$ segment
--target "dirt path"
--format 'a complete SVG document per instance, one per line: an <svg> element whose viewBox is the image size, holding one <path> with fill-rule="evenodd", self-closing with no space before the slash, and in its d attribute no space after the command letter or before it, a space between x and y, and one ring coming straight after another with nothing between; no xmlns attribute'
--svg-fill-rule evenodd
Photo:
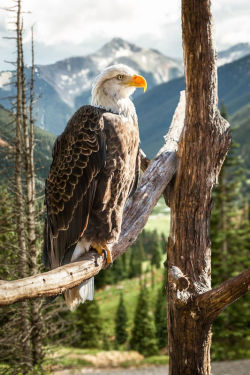
<svg viewBox="0 0 250 375"><path fill-rule="evenodd" d="M76 371L69 370L59 371L53 374L56 375L168 375L168 370L166 366L154 366L150 367L137 369L101 369L85 368L81 370L74 370ZM250 375L250 360L240 360L238 361L222 362L212 363L212 375Z"/></svg>

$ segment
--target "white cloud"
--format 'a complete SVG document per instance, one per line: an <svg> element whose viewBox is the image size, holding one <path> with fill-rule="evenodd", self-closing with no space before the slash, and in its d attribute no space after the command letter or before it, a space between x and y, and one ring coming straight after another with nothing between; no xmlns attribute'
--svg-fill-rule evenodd
<svg viewBox="0 0 250 375"><path fill-rule="evenodd" d="M242 42L250 42L250 2L246 0L222 0L218 1L214 1L212 9L213 11L215 22L215 35L218 49L223 49L227 48L232 45Z"/></svg>
<svg viewBox="0 0 250 375"><path fill-rule="evenodd" d="M26 31L24 41L28 45L30 38L29 27L35 23L36 56L37 62L47 63L73 55L83 55L94 51L112 38L117 36L145 47L156 48L168 55L181 57L182 53L181 48L181 1L151 0L72 0L68 1L56 0L23 0L23 9L32 13L25 15L25 25ZM212 7L215 20L217 45L220 50L236 43L250 41L250 0L213 0ZM8 15L0 10L0 32L3 36L6 32ZM11 42L1 41L0 45L7 59L10 52ZM11 0L1 0L1 6L7 6L12 4Z"/></svg>

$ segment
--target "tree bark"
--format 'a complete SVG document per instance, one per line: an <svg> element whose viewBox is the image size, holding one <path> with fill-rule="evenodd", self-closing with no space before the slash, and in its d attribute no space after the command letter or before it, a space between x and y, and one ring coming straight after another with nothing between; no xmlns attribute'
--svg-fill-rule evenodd
<svg viewBox="0 0 250 375"><path fill-rule="evenodd" d="M22 100L22 37L21 14L21 1L17 0L17 12L16 29L17 37L16 36L17 43L17 77L16 116L16 131L15 154L15 181L16 217L17 239L19 250L19 257L18 261L19 265L19 274L22 279L28 275L27 258L27 252L25 234L25 221L23 196L22 175ZM22 356L24 363L24 371L28 371L32 366L31 349L28 332L31 332L31 327L29 318L30 313L28 304L25 302L21 304L19 312L22 322L21 333L21 339L23 343L22 348Z"/></svg>
<svg viewBox="0 0 250 375"><path fill-rule="evenodd" d="M24 142L25 167L26 183L26 202L27 234L27 238L29 253L29 272L31 276L38 273L37 253L38 253L36 244L37 240L36 235L36 215L35 198L36 194L35 185L34 150L34 132L33 109L33 103L34 99L33 95L34 83L34 54L33 27L32 29L31 55L32 57L31 71L30 88L29 123L28 122L28 118L26 104L26 90L24 68L24 61L22 58L22 88L23 110L23 120ZM33 366L39 366L43 358L42 341L42 331L43 323L41 311L41 301L37 300L33 300L30 304L31 318L31 323L32 329L31 334L32 352Z"/></svg>
<svg viewBox="0 0 250 375"><path fill-rule="evenodd" d="M210 261L211 257L209 231L211 207L211 190L216 181L231 141L228 123L221 117L217 108L217 81L215 61L215 51L213 46L211 24L210 1L182 0L182 22L185 74L186 84L186 109L184 131L178 147L178 163L176 177L171 193L171 226L167 249L168 263L168 307L169 353L169 375L210 375L210 367L211 322L207 317L196 314L195 303L196 297L205 292L209 291L211 287L210 273L211 269ZM187 288L173 282L173 267L179 270L186 282Z"/></svg>

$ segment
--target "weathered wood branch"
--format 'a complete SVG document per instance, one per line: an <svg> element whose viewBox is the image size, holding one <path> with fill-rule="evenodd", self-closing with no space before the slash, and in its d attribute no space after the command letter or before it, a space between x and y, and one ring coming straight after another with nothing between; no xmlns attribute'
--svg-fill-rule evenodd
<svg viewBox="0 0 250 375"><path fill-rule="evenodd" d="M65 265L48 272L13 281L1 281L0 286L0 305L6 305L26 299L32 299L38 297L55 295L61 293L67 289L77 285L84 280L96 275L104 266L104 262L103 258L92 252L82 259L84 260Z"/></svg>
<svg viewBox="0 0 250 375"><path fill-rule="evenodd" d="M133 243L145 225L151 212L164 190L166 186L171 180L176 170L177 159L176 154L179 139L183 128L185 112L185 93L182 91L180 100L167 135L165 140L165 144L150 164L142 177L139 187L133 196L128 202L125 208L123 218L122 231L118 243L113 246L112 251L113 260L126 251L127 247ZM67 289L77 285L83 281L97 274L106 265L102 257L91 252L85 255L84 260L66 265L45 273L13 281L2 281L0 284L0 305L5 305L26 299L30 299L43 296L55 295L61 293Z"/></svg>
<svg viewBox="0 0 250 375"><path fill-rule="evenodd" d="M238 299L245 294L250 290L250 268L249 268L237 276L226 281L221 284L216 288L202 294L197 297L195 302L198 307L198 310L201 311L204 316L207 316L208 321L213 321L224 309L226 307Z"/></svg>

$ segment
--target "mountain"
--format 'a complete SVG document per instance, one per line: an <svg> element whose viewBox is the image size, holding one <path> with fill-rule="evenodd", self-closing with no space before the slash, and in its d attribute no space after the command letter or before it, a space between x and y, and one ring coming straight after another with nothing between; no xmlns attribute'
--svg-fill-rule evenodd
<svg viewBox="0 0 250 375"><path fill-rule="evenodd" d="M143 149L149 157L152 157L163 144L163 137L166 133L170 124L173 114L179 99L179 95L180 91L185 89L184 77L182 77L157 86L135 99L135 103L140 124L140 130L142 146ZM230 115L232 115L248 104L250 103L250 55L245 57L232 63L221 66L218 70L218 87L219 101L223 100Z"/></svg>
<svg viewBox="0 0 250 375"><path fill-rule="evenodd" d="M0 161L1 179L1 183L9 181L10 177L13 177L14 173L14 163L12 150L14 145L15 133L15 127L13 121L13 115L8 111L1 106L0 107ZM42 192L44 189L44 181L48 174L49 168L52 160L51 153L53 145L55 140L55 136L35 126L34 132L35 136L35 148L34 153L35 165L37 177L37 183L40 188L41 186Z"/></svg>
<svg viewBox="0 0 250 375"><path fill-rule="evenodd" d="M179 76L183 75L183 67L180 61L165 56L156 50L150 49L145 49L118 38L114 38L95 53L81 57L74 57L63 60L50 65L39 65L35 67L35 92L37 97L40 96L36 109L37 111L37 122L41 128L46 129L55 134L61 133L65 126L67 121L77 108L84 104L89 103L91 94L91 88L93 80L106 66L118 63L123 63L132 67L146 78L148 82L148 87L153 87L161 83L166 82ZM0 75L0 101L6 108L10 109L11 105L9 101L2 98L15 95L15 87L7 84L13 79L13 72L2 72ZM27 80L29 80L30 70L26 69Z"/></svg>
<svg viewBox="0 0 250 375"><path fill-rule="evenodd" d="M225 50L218 53L218 66L224 65L225 64L230 63L234 61L242 58L250 54L250 44L248 43L239 43Z"/></svg>
<svg viewBox="0 0 250 375"><path fill-rule="evenodd" d="M89 101L92 83L95 77L107 66L119 63L127 64L146 77L149 85L151 87L182 75L183 71L181 62L167 57L155 50L149 49L143 49L135 45L118 38L114 38L95 53L89 55L85 57L75 57L60 61L52 65L43 66L39 66L39 73L41 78L54 87L63 101L72 108L76 108L83 103L83 98Z"/></svg>
<svg viewBox="0 0 250 375"><path fill-rule="evenodd" d="M119 38L115 38L94 53L85 56L69 58L49 65L39 65L35 67L35 94L39 99L36 105L37 123L40 128L45 129L54 134L60 134L65 127L68 120L77 108L84 104L90 103L91 87L93 80L106 66L117 63L122 63L127 64L146 77L149 90L162 83L170 81L183 75L183 66L182 62L165 56L156 50L142 48ZM0 72L0 102L5 108L10 109L12 105L9 99L3 98L15 96L15 85L8 85L14 78L14 73L9 71ZM250 44L243 43L234 46L218 54L218 60L219 64L231 61L242 56L250 51ZM29 81L30 69L26 68L27 81ZM135 97L137 97L140 92L136 90Z"/></svg>

